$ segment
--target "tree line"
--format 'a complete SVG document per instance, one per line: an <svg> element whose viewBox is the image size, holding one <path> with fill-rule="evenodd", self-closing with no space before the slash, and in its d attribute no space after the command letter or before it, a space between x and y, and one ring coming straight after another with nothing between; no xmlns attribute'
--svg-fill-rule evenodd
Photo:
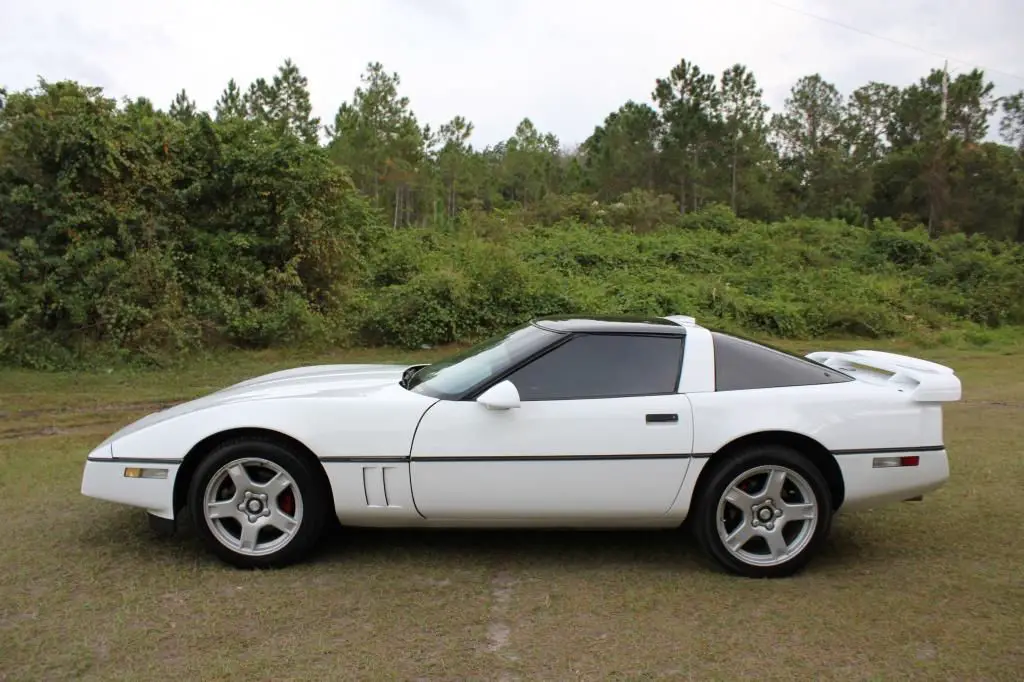
<svg viewBox="0 0 1024 682"><path fill-rule="evenodd" d="M940 68L903 87L872 81L845 95L819 73L806 76L794 83L781 111L770 112L754 73L741 63L715 75L684 59L653 83L650 102L628 101L606 117L580 145L568 149L525 117L507 140L477 149L472 143L473 123L459 115L438 126L419 122L408 97L401 95L401 79L378 62L368 64L359 85L328 124L313 116L307 81L295 63L286 59L271 79L260 78L243 89L231 79L213 109L214 121L236 118L268 122L310 144L324 143L331 159L347 170L357 188L396 225L426 224L456 215L460 209L535 205L549 195L588 195L607 202L636 191L672 197L682 214L715 203L728 204L738 216L771 221L788 216L839 218L861 226L883 217L926 225L931 234L958 232L1024 240L1024 90L998 99L993 86L980 68L948 78ZM183 89L169 106L169 116L186 122L203 115ZM0 108L10 96L0 89ZM998 131L989 130L999 113ZM988 139L996 131L1004 143Z"/></svg>
<svg viewBox="0 0 1024 682"><path fill-rule="evenodd" d="M979 68L950 77L938 68L906 87L872 81L845 95L819 73L806 76L794 83L781 111L770 112L754 73L741 63L715 75L684 59L653 83L650 102L628 101L606 117L580 145L569 149L525 117L507 140L477 149L472 143L473 123L459 115L436 127L419 121L408 98L401 94L401 78L377 62L368 65L350 100L342 103L330 125L312 116L307 83L295 64L287 59L272 80L259 79L243 90L231 80L214 109L216 119L237 116L277 122L309 143L318 143L323 132L331 158L349 171L356 186L389 216L393 225L427 224L456 214L461 208L532 206L548 195L581 194L612 202L633 191L671 196L682 214L715 203L728 204L738 216L772 221L788 216L839 218L861 226L883 217L926 225L932 235L961 231L1024 241L1024 91L1002 98L993 96L994 85ZM183 90L169 108L173 116L196 116L196 108ZM1004 143L991 141L990 133L997 133ZM998 115L998 130L989 130Z"/></svg>
<svg viewBox="0 0 1024 682"><path fill-rule="evenodd" d="M278 119L310 142L323 127L331 158L349 170L358 188L391 216L393 225L424 224L467 207L531 206L550 194L587 194L610 202L633 190L672 196L682 213L721 202L743 217L772 221L786 216L835 217L860 225L882 217L925 224L932 235L960 231L1024 241L1024 91L999 99L980 68L949 78L938 68L906 87L873 81L845 95L818 73L801 78L794 85L781 111L770 112L753 71L738 63L718 75L702 71L697 64L683 60L653 84L650 102L628 101L609 114L577 148L562 148L558 139L525 117L506 141L476 149L471 142L473 123L459 115L435 128L418 120L407 97L400 94L401 78L378 63L369 64L350 100L343 103L329 126L311 116L306 83L293 62L286 62L272 82L257 80L243 94L232 81L216 106L216 115ZM1005 145L989 140L995 114L1001 114L998 133ZM193 109L183 92L176 109Z"/></svg>
<svg viewBox="0 0 1024 682"><path fill-rule="evenodd" d="M288 59L272 77L241 86L230 80L211 112L201 111L183 89L164 111L145 97L117 102L93 86L68 81L46 82L22 91L0 90L0 361L39 366L67 366L101 351L150 358L217 343L250 346L317 340L387 343L437 343L468 340L530 315L584 310L656 314L693 311L725 324L789 335L839 333L882 335L966 323L990 326L1021 323L1022 232L1024 133L1024 92L998 100L980 70L958 75L944 87L938 70L904 88L872 82L845 97L818 74L798 81L781 112L768 112L753 73L739 64L716 77L683 60L653 86L650 103L627 101L572 150L525 118L507 140L478 149L472 143L473 123L458 116L436 128L418 120L396 74L370 63L359 86L327 125L312 114L307 80ZM808 283L830 287L837 305L827 314ZM997 109L1004 144L988 140ZM824 244L833 238L848 241L823 258Z"/></svg>

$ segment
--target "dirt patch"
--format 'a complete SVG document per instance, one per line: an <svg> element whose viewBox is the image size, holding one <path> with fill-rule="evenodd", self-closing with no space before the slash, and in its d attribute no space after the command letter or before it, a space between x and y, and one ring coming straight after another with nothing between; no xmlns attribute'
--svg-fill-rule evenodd
<svg viewBox="0 0 1024 682"><path fill-rule="evenodd" d="M153 411L165 409L176 404L181 401L166 400L154 401L119 403L112 403L93 406L85 406L79 407L67 406L56 408L35 409L0 412L0 420L13 419L33 419L50 416L135 411L146 410Z"/></svg>
<svg viewBox="0 0 1024 682"><path fill-rule="evenodd" d="M51 426L39 428L32 427L23 429L0 429L0 442L34 438L53 437L85 434L106 426L110 424L108 419L70 427L59 427Z"/></svg>
<svg viewBox="0 0 1024 682"><path fill-rule="evenodd" d="M166 401L112 403L93 406L69 407L15 411L0 413L0 442L34 438L58 437L85 434L113 429L126 420L133 419L140 413L146 414L170 407L177 403Z"/></svg>

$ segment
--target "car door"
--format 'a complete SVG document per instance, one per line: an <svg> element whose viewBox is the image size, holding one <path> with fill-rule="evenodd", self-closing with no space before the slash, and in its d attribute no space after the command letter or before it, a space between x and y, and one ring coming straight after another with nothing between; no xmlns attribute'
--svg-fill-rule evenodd
<svg viewBox="0 0 1024 682"><path fill-rule="evenodd" d="M519 407L493 409L473 400L439 401L425 413L415 434L411 452L411 479L416 507L427 519L525 522L543 525L638 521L663 515L673 503L691 459L693 429L689 399L677 391L684 346L682 335L578 334L506 377L519 392Z"/></svg>

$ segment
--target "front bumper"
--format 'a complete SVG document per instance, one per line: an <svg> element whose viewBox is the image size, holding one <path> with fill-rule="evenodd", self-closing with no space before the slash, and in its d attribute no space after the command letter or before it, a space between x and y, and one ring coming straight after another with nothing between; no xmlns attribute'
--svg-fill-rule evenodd
<svg viewBox="0 0 1024 682"><path fill-rule="evenodd" d="M835 456L844 478L845 495L841 510L846 511L856 511L913 499L940 488L948 480L950 472L947 451L943 450L919 451L844 454ZM919 457L917 466L875 467L874 463L876 458L898 458L905 455Z"/></svg>
<svg viewBox="0 0 1024 682"><path fill-rule="evenodd" d="M174 480L181 463L150 462L139 460L98 459L90 457L86 462L82 479L81 492L85 496L145 509L153 516L169 520L174 519Z"/></svg>

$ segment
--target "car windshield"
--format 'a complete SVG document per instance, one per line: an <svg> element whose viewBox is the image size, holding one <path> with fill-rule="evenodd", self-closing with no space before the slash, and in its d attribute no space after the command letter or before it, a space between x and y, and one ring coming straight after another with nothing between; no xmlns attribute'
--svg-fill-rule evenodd
<svg viewBox="0 0 1024 682"><path fill-rule="evenodd" d="M560 334L537 327L531 324L502 335L498 335L445 360L424 367L411 377L408 387L411 391L443 399L455 399L491 377L508 369L525 358L549 344Z"/></svg>

